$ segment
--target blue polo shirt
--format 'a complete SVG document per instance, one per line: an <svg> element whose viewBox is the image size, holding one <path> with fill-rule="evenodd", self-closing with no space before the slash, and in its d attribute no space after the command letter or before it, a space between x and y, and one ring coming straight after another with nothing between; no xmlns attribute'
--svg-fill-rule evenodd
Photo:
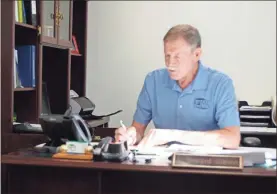
<svg viewBox="0 0 277 194"><path fill-rule="evenodd" d="M136 110L134 116L134 120L139 123L147 125L152 119L155 128L159 128L203 131L210 130L214 130L232 126L240 126L240 122L238 110L238 106L236 98L235 91L231 78L220 72L207 67L200 62L197 74L195 78L189 86L183 90L179 87L178 83L170 78L167 69L160 69L150 72L146 77L141 91L138 98Z"/></svg>

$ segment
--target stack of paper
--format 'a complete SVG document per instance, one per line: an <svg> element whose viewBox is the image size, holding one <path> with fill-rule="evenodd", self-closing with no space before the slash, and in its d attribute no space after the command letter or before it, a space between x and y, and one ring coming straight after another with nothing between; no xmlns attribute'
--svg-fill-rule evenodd
<svg viewBox="0 0 277 194"><path fill-rule="evenodd" d="M240 111L270 111L271 110L271 106L241 106L240 109Z"/></svg>
<svg viewBox="0 0 277 194"><path fill-rule="evenodd" d="M220 147L199 146L181 145L174 144L168 147L155 147L139 149L138 150L137 154L141 156L152 156L152 158L156 158L158 160L163 160L167 158L176 152L179 152L191 154L217 155L236 155L243 156L244 160L244 166L252 166L255 164L261 164L265 163L266 159L275 160L276 160L276 149L270 148L247 147L241 147L238 149L233 150L225 149L224 149ZM135 147L131 147L132 149L136 149Z"/></svg>
<svg viewBox="0 0 277 194"><path fill-rule="evenodd" d="M252 133L250 132L254 133L252 132L263 133L269 133L276 134L276 128L259 127L258 127L240 127L240 131L243 132L247 132Z"/></svg>

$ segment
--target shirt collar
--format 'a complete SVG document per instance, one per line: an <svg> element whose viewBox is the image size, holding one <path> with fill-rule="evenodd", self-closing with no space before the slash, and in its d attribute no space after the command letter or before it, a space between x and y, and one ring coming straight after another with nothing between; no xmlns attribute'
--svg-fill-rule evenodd
<svg viewBox="0 0 277 194"><path fill-rule="evenodd" d="M203 65L201 61L199 61L199 66L197 74L195 78L192 83L193 90L203 90L207 88L209 75L208 68Z"/></svg>
<svg viewBox="0 0 277 194"><path fill-rule="evenodd" d="M199 67L196 76L190 85L189 84L187 88L185 88L185 91L202 90L206 89L208 84L208 68L203 65L201 61L199 61ZM170 78L168 71L167 73L167 78L164 83L165 86L177 91L181 91L181 89L176 81Z"/></svg>

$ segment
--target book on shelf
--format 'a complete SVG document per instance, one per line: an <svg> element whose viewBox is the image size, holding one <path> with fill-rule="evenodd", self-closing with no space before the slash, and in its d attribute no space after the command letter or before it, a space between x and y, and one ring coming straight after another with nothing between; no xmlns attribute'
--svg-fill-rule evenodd
<svg viewBox="0 0 277 194"><path fill-rule="evenodd" d="M37 7L36 0L31 0L33 1L27 0L19 0L15 1L15 21L20 23L24 23L32 25L37 25L37 13L36 9Z"/></svg>
<svg viewBox="0 0 277 194"><path fill-rule="evenodd" d="M18 74L18 52L15 48L14 51L14 88L23 88L21 81Z"/></svg>
<svg viewBox="0 0 277 194"><path fill-rule="evenodd" d="M35 74L36 70L36 49L35 45L21 45L15 47L15 61L17 61L15 68L14 75L15 75L14 79L16 84L15 85L16 88L21 87L35 87L36 85L36 78Z"/></svg>

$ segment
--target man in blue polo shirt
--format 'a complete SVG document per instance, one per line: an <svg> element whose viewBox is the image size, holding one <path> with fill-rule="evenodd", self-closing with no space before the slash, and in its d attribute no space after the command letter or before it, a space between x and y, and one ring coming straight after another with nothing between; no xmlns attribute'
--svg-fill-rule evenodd
<svg viewBox="0 0 277 194"><path fill-rule="evenodd" d="M166 68L152 71L146 76L144 84L137 101L137 107L132 125L126 129L122 127L115 130L115 139L118 141L128 140L130 145L138 144L140 146L153 146L162 144L172 141L178 141L186 144L219 146L227 148L238 148L240 141L240 122L234 86L230 77L220 72L207 67L200 61L201 51L201 39L198 30L192 26L188 25L177 25L169 30L164 38L164 49ZM152 119L156 129L150 129L148 133L144 135L147 126Z"/></svg>

